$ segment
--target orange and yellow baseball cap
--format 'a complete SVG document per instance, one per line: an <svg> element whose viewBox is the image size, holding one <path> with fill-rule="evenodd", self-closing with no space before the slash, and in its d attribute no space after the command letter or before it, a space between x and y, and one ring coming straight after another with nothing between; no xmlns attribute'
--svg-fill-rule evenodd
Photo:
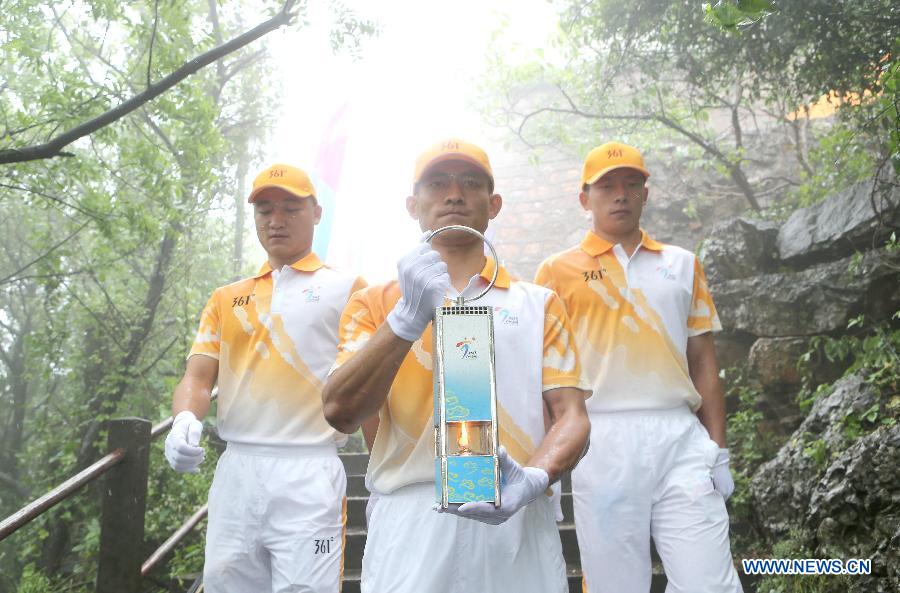
<svg viewBox="0 0 900 593"><path fill-rule="evenodd" d="M284 164L273 164L259 173L254 180L252 190L247 201L252 203L262 191L271 188L280 188L298 197L306 197L315 196L315 189L307 174L303 170L293 166Z"/></svg>
<svg viewBox="0 0 900 593"><path fill-rule="evenodd" d="M582 184L592 184L605 174L613 170L621 168L629 168L637 170L649 178L650 174L645 166L643 158L639 150L623 143L612 141L603 144L591 150L585 158L582 175Z"/></svg>
<svg viewBox="0 0 900 593"><path fill-rule="evenodd" d="M484 171L490 177L492 184L494 179L490 163L487 154L478 146L456 138L450 138L438 142L424 150L416 159L413 183L418 183L425 172L432 166L440 162L451 160L460 160L472 163Z"/></svg>

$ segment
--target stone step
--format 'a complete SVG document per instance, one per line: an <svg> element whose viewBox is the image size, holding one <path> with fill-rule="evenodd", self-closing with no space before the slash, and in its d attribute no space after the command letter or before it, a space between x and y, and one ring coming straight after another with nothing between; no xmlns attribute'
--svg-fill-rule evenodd
<svg viewBox="0 0 900 593"><path fill-rule="evenodd" d="M366 453L340 453L339 457L343 463L347 476L363 476L365 475L368 464L369 455Z"/></svg>
<svg viewBox="0 0 900 593"><path fill-rule="evenodd" d="M362 559L365 547L366 537L366 531L364 527L347 527L345 533L344 567L345 571L350 570L360 570L362 565Z"/></svg>
<svg viewBox="0 0 900 593"><path fill-rule="evenodd" d="M349 527L365 527L365 510L368 499L368 496L347 496L347 520L346 525Z"/></svg>
<svg viewBox="0 0 900 593"><path fill-rule="evenodd" d="M369 493L365 486L365 477L361 475L347 476L347 497L368 497Z"/></svg>

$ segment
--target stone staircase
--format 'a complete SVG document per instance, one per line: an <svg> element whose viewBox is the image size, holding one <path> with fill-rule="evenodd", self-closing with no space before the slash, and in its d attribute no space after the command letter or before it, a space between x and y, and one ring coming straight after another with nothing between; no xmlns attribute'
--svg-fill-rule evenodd
<svg viewBox="0 0 900 593"><path fill-rule="evenodd" d="M368 494L364 484L364 477L368 461L368 455L359 453L344 453L340 455L347 473L347 519L344 564L344 575L342 593L360 593L360 574L366 536L365 510ZM565 519L559 526L563 552L567 565L568 581L570 593L582 593L582 583L579 552L575 529L570 477L567 473L563 478L562 507ZM654 563L650 593L664 593L667 581L661 564L655 550L651 547ZM754 583L743 574L742 579L745 593L753 593L755 589Z"/></svg>

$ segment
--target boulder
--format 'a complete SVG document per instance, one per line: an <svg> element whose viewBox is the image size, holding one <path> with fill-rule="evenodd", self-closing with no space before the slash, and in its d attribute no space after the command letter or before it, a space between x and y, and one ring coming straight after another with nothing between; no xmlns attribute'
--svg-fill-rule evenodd
<svg viewBox="0 0 900 593"><path fill-rule="evenodd" d="M802 379L801 373L797 365L799 359L809 349L809 340L805 337L780 337L776 338L761 338L755 341L749 353L748 368L752 380L765 390L779 390L800 386Z"/></svg>
<svg viewBox="0 0 900 593"><path fill-rule="evenodd" d="M758 338L749 350L748 367L751 380L765 391L794 391L801 386L804 374L808 375L813 384L830 383L838 379L852 361L848 360L838 361L829 361L821 347L811 350L810 337L791 337ZM809 353L809 358L802 367L798 365L800 358Z"/></svg>
<svg viewBox="0 0 900 593"><path fill-rule="evenodd" d="M762 465L753 475L750 486L750 494L758 531L773 541L786 536L790 530L803 524L814 489L830 464L830 453L844 449L844 419L850 412L861 414L878 401L879 393L859 375L855 374L843 378L836 382L830 394L816 400L806 418L774 458Z"/></svg>
<svg viewBox="0 0 900 593"><path fill-rule="evenodd" d="M741 366L745 364L752 346L756 340L755 336L741 332L731 332L723 331L714 333L714 338L717 361L720 368L726 368L730 367Z"/></svg>
<svg viewBox="0 0 900 593"><path fill-rule="evenodd" d="M780 259L785 263L797 267L844 257L858 251L865 251L880 243L900 222L900 190L896 183L879 182L873 194L873 180L854 184L846 190L833 194L820 203L795 211L782 226L777 235L777 248Z"/></svg>
<svg viewBox="0 0 900 593"><path fill-rule="evenodd" d="M900 483L897 472L900 467L900 423L892 426L882 426L861 438L841 454L829 467L812 491L806 518L806 529L815 535L815 553L821 558L872 558L872 574L853 583L850 591L900 591L900 549L891 547L890 542L897 537L900 519Z"/></svg>
<svg viewBox="0 0 900 593"><path fill-rule="evenodd" d="M857 262L851 257L833 262L817 265L798 272L779 272L723 282L714 288L713 294L723 327L727 331L740 331L763 337L800 336L836 332L846 329L847 322L861 312L874 319L886 319L900 306L900 292L897 288L900 277L900 255L883 249L868 252ZM848 271L853 262L856 272Z"/></svg>
<svg viewBox="0 0 900 593"><path fill-rule="evenodd" d="M713 228L702 248L702 259L709 284L717 284L728 280L744 278L764 273L775 271L777 258L776 240L778 233L778 225L771 222L743 217L729 220Z"/></svg>

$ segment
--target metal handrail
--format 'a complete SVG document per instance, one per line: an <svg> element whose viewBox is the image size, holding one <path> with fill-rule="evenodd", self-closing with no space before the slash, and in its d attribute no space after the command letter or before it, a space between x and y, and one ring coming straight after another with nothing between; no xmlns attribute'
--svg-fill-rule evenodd
<svg viewBox="0 0 900 593"><path fill-rule="evenodd" d="M122 461L125 455L125 449L118 448L103 457L77 474L0 522L0 542L4 539L46 511L73 494L85 485L101 476L107 471Z"/></svg>
<svg viewBox="0 0 900 593"><path fill-rule="evenodd" d="M141 577L146 576L159 562L163 558L173 550L177 544L181 542L207 514L208 510L208 504L204 504L186 521L155 551L144 562L141 569Z"/></svg>

